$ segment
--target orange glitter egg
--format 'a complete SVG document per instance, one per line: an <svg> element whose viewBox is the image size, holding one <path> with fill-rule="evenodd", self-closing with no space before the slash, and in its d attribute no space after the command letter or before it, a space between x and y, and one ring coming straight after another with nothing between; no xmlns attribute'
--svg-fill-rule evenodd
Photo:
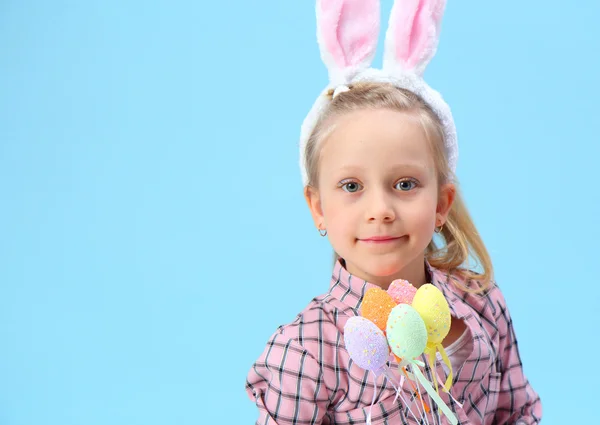
<svg viewBox="0 0 600 425"><path fill-rule="evenodd" d="M391 296L385 291L380 288L370 288L365 294L361 308L361 315L375 324L380 329L385 332L389 315L392 309L397 305Z"/></svg>

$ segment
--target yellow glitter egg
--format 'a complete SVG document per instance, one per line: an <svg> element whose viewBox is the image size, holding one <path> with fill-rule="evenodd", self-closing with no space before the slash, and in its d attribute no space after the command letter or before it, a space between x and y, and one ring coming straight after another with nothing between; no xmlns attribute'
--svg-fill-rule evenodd
<svg viewBox="0 0 600 425"><path fill-rule="evenodd" d="M412 306L419 314L426 325L428 337L428 343L433 344L441 343L448 333L450 329L451 317L449 306L443 294L438 288L431 284L425 284L418 289L413 299Z"/></svg>

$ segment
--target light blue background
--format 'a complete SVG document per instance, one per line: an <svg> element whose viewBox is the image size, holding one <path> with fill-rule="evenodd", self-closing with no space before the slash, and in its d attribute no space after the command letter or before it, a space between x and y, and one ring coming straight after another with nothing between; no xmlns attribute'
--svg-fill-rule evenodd
<svg viewBox="0 0 600 425"><path fill-rule="evenodd" d="M302 196L297 160L299 124L327 79L316 48L314 1L4 1L0 2L0 342L0 425L251 424L257 413L244 391L245 375L278 324L291 321L312 297L328 290L331 249L314 228ZM469 207L490 251L515 322L526 372L544 400L545 425L588 423L590 414L596 417L597 366L589 345L597 340L599 288L597 275L600 206L597 181L599 146L598 128L600 7L595 0L566 3L546 0L487 2L449 0L439 51L427 72L427 80L444 95L454 111L460 135L459 175ZM386 22L392 0L382 1L382 14Z"/></svg>

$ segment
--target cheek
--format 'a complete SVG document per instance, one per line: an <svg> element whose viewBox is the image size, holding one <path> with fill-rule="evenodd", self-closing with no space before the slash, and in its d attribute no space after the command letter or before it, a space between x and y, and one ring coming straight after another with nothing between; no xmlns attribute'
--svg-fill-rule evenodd
<svg viewBox="0 0 600 425"><path fill-rule="evenodd" d="M339 204L340 203L331 202L323 205L323 213L326 221L329 228L335 228L344 227L350 220L351 222L349 211Z"/></svg>
<svg viewBox="0 0 600 425"><path fill-rule="evenodd" d="M435 224L436 218L436 207L437 205L436 198L431 196L423 196L419 201L403 211L403 217L406 222L410 223L411 227L422 229L428 231L432 230Z"/></svg>
<svg viewBox="0 0 600 425"><path fill-rule="evenodd" d="M322 206L325 219L330 237L331 238L335 239L339 237L343 237L347 234L349 229L353 229L357 220L357 212L356 208L350 208L346 199L340 199L334 194L325 198Z"/></svg>
<svg viewBox="0 0 600 425"><path fill-rule="evenodd" d="M327 221L329 222L342 220L343 221L348 214L349 210L349 199L341 194L337 192L333 191L328 191L323 194L322 203L323 213Z"/></svg>

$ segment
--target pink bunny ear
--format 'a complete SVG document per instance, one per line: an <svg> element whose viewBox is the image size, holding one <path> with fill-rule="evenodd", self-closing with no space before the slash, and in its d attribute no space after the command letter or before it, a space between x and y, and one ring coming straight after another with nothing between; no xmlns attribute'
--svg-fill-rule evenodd
<svg viewBox="0 0 600 425"><path fill-rule="evenodd" d="M372 61L376 51L380 19L380 7L379 0L317 0L317 33L322 59L328 69L331 85L346 84L357 73L369 67Z"/></svg>
<svg viewBox="0 0 600 425"><path fill-rule="evenodd" d="M441 23L445 7L446 0L395 0L392 10L385 42L384 67L388 69L400 68L406 71L412 71L418 75L422 75L437 49L441 27Z"/></svg>

